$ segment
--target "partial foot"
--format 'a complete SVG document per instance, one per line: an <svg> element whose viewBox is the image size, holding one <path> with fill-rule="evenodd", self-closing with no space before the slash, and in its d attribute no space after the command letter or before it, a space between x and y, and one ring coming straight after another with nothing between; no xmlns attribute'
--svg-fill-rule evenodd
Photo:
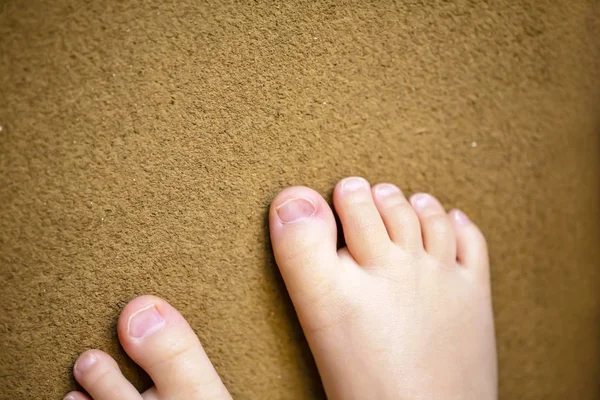
<svg viewBox="0 0 600 400"><path fill-rule="evenodd" d="M89 350L80 356L74 366L74 376L89 395L79 392L70 392L63 400L175 400L232 400L213 367L194 332L179 312L162 299L152 296L141 296L128 303L120 315L118 323L118 333L121 344L129 356L149 374L155 385L141 395L121 373L115 361L107 354L99 350Z"/></svg>
<svg viewBox="0 0 600 400"><path fill-rule="evenodd" d="M372 188L363 178L346 178L337 185L334 192L334 205L341 221L347 247L336 250L336 225L332 211L324 199L316 192L306 187L289 187L276 197L270 211L270 229L275 256L319 369L329 399L493 399L497 397L497 365L489 279L489 266L485 240L481 232L462 212L455 210L447 214L441 204L429 194L416 194L408 201L395 185L379 184Z"/></svg>
<svg viewBox="0 0 600 400"><path fill-rule="evenodd" d="M336 186L334 202L342 223L347 247L336 251L336 225L331 209L319 194L305 187L291 187L278 195L270 210L270 224L274 253L317 363L329 399L492 399L496 397L496 356L490 296L488 261L485 240L477 227L457 210L447 214L437 200L426 194L414 195L409 203L395 186L384 183L371 189L364 179L349 177ZM82 353L75 364L74 376L88 393L70 392L64 400L164 400L168 399L217 400L231 399L193 331L181 315L164 300L151 296L142 296L131 301L119 316L118 329L121 344L130 357L149 373L156 386L141 394L124 378L113 358L97 349Z"/></svg>

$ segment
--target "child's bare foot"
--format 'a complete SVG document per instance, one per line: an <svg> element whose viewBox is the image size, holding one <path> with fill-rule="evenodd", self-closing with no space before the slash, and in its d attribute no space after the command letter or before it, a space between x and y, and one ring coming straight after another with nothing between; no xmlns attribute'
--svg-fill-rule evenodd
<svg viewBox="0 0 600 400"><path fill-rule="evenodd" d="M365 180L349 177L336 186L334 201L343 226L348 247L336 252L336 224L331 210L323 198L311 189L300 187L289 188L278 195L270 210L271 236L276 257L318 365L328 396L333 399L432 399L487 399L496 397L496 358L485 240L477 228L456 210L447 215L435 199L426 195L413 195L411 206L396 187L386 184L371 189ZM194 333L182 316L164 300L151 296L142 296L131 301L122 311L118 324L119 339L129 356L149 373L156 386L141 394L124 378L114 359L98 350L87 351L79 357L74 368L74 376L89 394L70 392L65 400L96 400L231 399Z"/></svg>
<svg viewBox="0 0 600 400"><path fill-rule="evenodd" d="M336 224L330 207L318 193L305 187L292 187L277 195L270 210L270 229L275 256L318 366L329 399L492 399L497 397L497 377L496 354L490 292L488 258L485 239L477 227L459 211L446 212L439 202L430 195L416 194L408 202L396 186L384 183L371 188L366 180L359 178L346 178L337 185L334 192L334 204L341 221L347 247L336 251Z"/></svg>
<svg viewBox="0 0 600 400"><path fill-rule="evenodd" d="M128 303L121 313L117 326L120 341L127 354L150 375L155 385L141 395L121 373L117 364L108 354L98 350L89 350L82 354L75 363L73 372L76 379L88 393L72 392L66 395L64 400L164 400L168 399L203 400L231 400L231 397L218 376L194 332L179 312L162 299L152 296L141 296Z"/></svg>

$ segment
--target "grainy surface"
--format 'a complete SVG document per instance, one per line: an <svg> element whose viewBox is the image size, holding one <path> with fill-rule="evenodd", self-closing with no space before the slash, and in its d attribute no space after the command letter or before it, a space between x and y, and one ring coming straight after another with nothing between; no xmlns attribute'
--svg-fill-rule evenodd
<svg viewBox="0 0 600 400"><path fill-rule="evenodd" d="M448 206L462 206L483 228L491 246L502 399L592 399L600 397L600 298L598 294L600 78L600 12L597 0L464 1L283 2L177 1L0 0L0 300L0 385L2 399L57 399L74 386L69 369L79 352L94 346L114 355L140 390L150 382L123 354L116 341L115 322L119 310L130 298L146 292L163 296L181 310L198 333L227 386L237 399L309 399L323 396L315 368L270 253L265 221L269 201L287 185L305 184L328 195L338 178L360 173L373 182L392 180L408 192L430 190Z"/></svg>

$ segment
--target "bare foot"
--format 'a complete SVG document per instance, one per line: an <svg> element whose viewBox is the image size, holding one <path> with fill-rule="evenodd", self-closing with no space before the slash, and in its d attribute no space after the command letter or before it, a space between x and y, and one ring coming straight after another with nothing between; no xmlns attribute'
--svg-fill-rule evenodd
<svg viewBox="0 0 600 400"><path fill-rule="evenodd" d="M496 397L496 358L490 296L488 262L485 241L478 228L457 210L447 215L434 197L422 194L411 197L412 206L395 186L384 184L371 189L364 179L348 178L336 186L334 201L342 223L348 247L336 251L336 224L331 210L323 198L311 189L300 187L286 189L274 200L270 213L271 233L275 255L319 368L328 396L332 399L492 399ZM118 324L119 341L130 357L148 372L156 385L141 394L123 377L114 359L99 350L91 350L82 354L75 363L74 376L88 393L70 392L64 400L164 400L168 399L227 400L231 398L205 353L196 335L181 315L161 298L143 295L131 301L121 313Z"/></svg>
<svg viewBox="0 0 600 400"><path fill-rule="evenodd" d="M347 247L336 251L336 225L332 211L324 199L313 190L303 187L287 188L276 197L270 211L270 229L275 256L319 369L329 399L493 399L497 397L497 365L489 279L489 265L485 239L479 229L460 211L454 210L448 214L435 198L426 194L416 194L408 202L396 185L381 184L372 188L363 178L346 178L337 185L334 192L334 204L342 224Z"/></svg>
<svg viewBox="0 0 600 400"><path fill-rule="evenodd" d="M168 399L195 400L231 400L230 396L213 367L194 332L179 312L162 299L152 296L141 296L129 302L120 315L118 323L118 332L120 341L127 354L150 375L155 385L141 395L121 373L115 361L107 354L99 350L90 350L82 354L76 362L73 371L76 379L88 393L71 392L63 400L164 400Z"/></svg>

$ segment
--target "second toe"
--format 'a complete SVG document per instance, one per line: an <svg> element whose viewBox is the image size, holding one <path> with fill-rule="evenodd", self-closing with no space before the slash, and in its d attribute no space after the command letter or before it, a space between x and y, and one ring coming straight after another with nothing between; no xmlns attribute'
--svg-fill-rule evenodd
<svg viewBox="0 0 600 400"><path fill-rule="evenodd" d="M81 355L77 360L73 368L74 377L91 396L94 400L141 400L142 397L129 381L123 376L115 360L107 354L99 350L88 350ZM70 393L71 398L81 400L85 399L88 397L78 392Z"/></svg>
<svg viewBox="0 0 600 400"><path fill-rule="evenodd" d="M367 265L375 263L383 258L389 253L392 243L389 236L382 218L375 204L369 183L364 178L350 177L339 182L334 191L334 205L341 222L346 243L349 252L360 265Z"/></svg>

